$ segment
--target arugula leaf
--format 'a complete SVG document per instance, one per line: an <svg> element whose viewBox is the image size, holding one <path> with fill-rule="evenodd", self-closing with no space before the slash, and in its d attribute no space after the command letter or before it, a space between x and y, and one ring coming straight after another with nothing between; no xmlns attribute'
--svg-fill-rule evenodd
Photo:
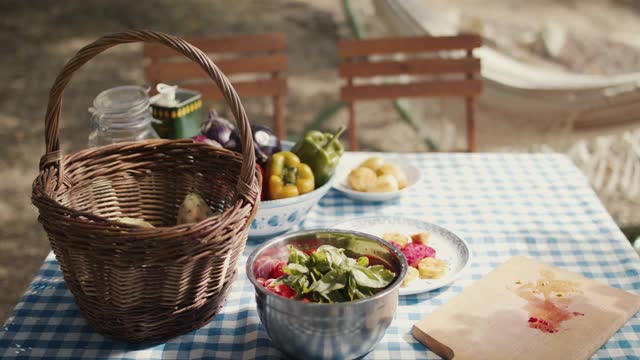
<svg viewBox="0 0 640 360"><path fill-rule="evenodd" d="M304 297L314 302L327 303L350 301L366 298L374 295L378 290L387 286L395 279L395 274L381 265L367 267L369 263L368 258L364 256L357 259L349 258L344 254L345 250L328 245L322 245L310 255L298 250L294 246L289 246L290 251L289 262L283 269L287 275L280 278L275 282L288 285L294 290L297 299Z"/></svg>
<svg viewBox="0 0 640 360"><path fill-rule="evenodd" d="M350 274L348 278L348 282L347 291L350 300L353 301L354 299L358 299L357 288L357 284L352 274Z"/></svg>
<svg viewBox="0 0 640 360"><path fill-rule="evenodd" d="M331 264L327 258L326 252L316 251L311 254L310 267L313 269L314 273L320 277L325 273L331 270L332 268Z"/></svg>
<svg viewBox="0 0 640 360"><path fill-rule="evenodd" d="M295 263L290 263L285 267L283 268L284 272L290 275L294 275L307 274L309 271L307 267L303 265Z"/></svg>
<svg viewBox="0 0 640 360"><path fill-rule="evenodd" d="M296 298L300 298L302 294L309 292L308 288L309 282L307 278L303 273L299 275L289 275L281 279L283 280L279 280L275 283L280 283L285 284L292 288L296 294Z"/></svg>
<svg viewBox="0 0 640 360"><path fill-rule="evenodd" d="M344 249L339 249L334 247L330 245L321 245L316 251L316 253L324 253L327 261L330 267L335 268L340 266L347 261L348 257L344 253Z"/></svg>
<svg viewBox="0 0 640 360"><path fill-rule="evenodd" d="M292 263L304 265L307 265L308 259L309 261L309 256L303 252L297 249L292 245L289 245L290 254L288 259L288 263Z"/></svg>
<svg viewBox="0 0 640 360"><path fill-rule="evenodd" d="M351 270L352 275L359 286L371 288L383 288L393 281L395 274L385 268L381 265L372 266L367 268L360 265L354 265Z"/></svg>
<svg viewBox="0 0 640 360"><path fill-rule="evenodd" d="M330 292L326 295L330 300L332 302L344 302L349 301L349 298L345 295L343 291L334 291Z"/></svg>
<svg viewBox="0 0 640 360"><path fill-rule="evenodd" d="M337 269L335 269L328 272L324 275L317 281L312 284L309 288L310 291L314 291L319 293L322 295L326 295L330 292L344 288L346 285L346 273Z"/></svg>
<svg viewBox="0 0 640 360"><path fill-rule="evenodd" d="M371 288L361 287L357 289L356 288L355 294L356 292L357 299L362 299L370 297L374 295L375 293L374 289Z"/></svg>
<svg viewBox="0 0 640 360"><path fill-rule="evenodd" d="M297 285L296 290L297 288L296 294L300 297L304 294L308 293L309 289L308 288L310 284L308 278L305 276L300 276L299 280L297 281Z"/></svg>
<svg viewBox="0 0 640 360"><path fill-rule="evenodd" d="M391 283L395 278L395 273L392 271L388 270L385 266L381 265L373 265L373 266L366 267L373 272L377 273L382 279L388 283Z"/></svg>

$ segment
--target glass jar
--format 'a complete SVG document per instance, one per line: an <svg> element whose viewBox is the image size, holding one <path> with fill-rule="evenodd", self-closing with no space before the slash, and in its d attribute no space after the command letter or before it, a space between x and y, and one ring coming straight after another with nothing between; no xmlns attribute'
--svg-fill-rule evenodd
<svg viewBox="0 0 640 360"><path fill-rule="evenodd" d="M93 100L93 107L88 109L91 116L91 131L89 135L89 147L98 146L121 142L142 140L159 138L151 123L157 121L151 116L150 101L146 88L139 86L120 86L103 91Z"/></svg>

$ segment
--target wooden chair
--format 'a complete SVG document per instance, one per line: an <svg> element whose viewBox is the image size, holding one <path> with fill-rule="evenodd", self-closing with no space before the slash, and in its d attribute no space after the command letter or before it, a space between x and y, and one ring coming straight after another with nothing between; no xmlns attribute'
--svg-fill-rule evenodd
<svg viewBox="0 0 640 360"><path fill-rule="evenodd" d="M285 77L288 67L288 62L284 52L287 46L286 34L278 33L207 38L185 39L190 43L198 48L208 55L224 55L224 58L214 59L215 64L228 76L249 74L253 78L248 81L231 81L240 97L272 97L274 112L274 130L280 138L285 138L284 109L284 98L287 94L287 82ZM200 67L172 49L154 44L145 43L144 48L145 67L144 68L146 81L153 86L159 82L182 85L186 88L201 91L204 100L215 100L222 99L222 94Z"/></svg>
<svg viewBox="0 0 640 360"><path fill-rule="evenodd" d="M474 35L461 35L448 37L402 37L356 40L343 40L339 42L338 55L343 61L339 69L340 76L347 79L347 84L341 88L341 99L348 104L349 117L350 144L353 151L358 149L354 101L361 100L391 99L405 97L464 97L466 109L467 139L468 151L475 152L474 97L481 93L482 83L477 75L480 70L480 59L473 57L472 50L482 45L481 37ZM354 84L354 78L364 78L405 75L420 76L444 75L445 74L461 74L459 79L436 79L378 84ZM386 60L374 62L369 59L370 55L387 54L413 54L431 52L453 51L454 50L464 50L466 55L458 58L409 58L397 61Z"/></svg>

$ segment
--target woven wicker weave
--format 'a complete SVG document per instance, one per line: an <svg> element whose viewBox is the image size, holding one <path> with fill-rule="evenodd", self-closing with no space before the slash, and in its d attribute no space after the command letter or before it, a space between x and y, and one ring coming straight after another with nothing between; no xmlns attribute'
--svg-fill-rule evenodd
<svg viewBox="0 0 640 360"><path fill-rule="evenodd" d="M82 313L99 332L128 341L144 341L165 339L200 327L210 321L219 310L235 276L237 262L245 246L249 225L257 211L261 178L256 170L251 131L247 117L237 94L225 76L204 53L184 41L169 35L148 31L129 31L102 37L79 51L66 65L52 87L46 115L46 153L40 161L40 172L33 185L32 201L40 212L39 219L46 231L67 283ZM238 123L243 145L242 155L185 140L151 140L98 147L63 156L59 148L59 119L63 91L75 71L99 53L115 45L133 42L155 42L173 48L201 66L221 89ZM198 191L216 212L215 216L196 224L175 226L176 213L182 200L189 191ZM146 220L157 227L152 230L115 222L116 217L132 217Z"/></svg>

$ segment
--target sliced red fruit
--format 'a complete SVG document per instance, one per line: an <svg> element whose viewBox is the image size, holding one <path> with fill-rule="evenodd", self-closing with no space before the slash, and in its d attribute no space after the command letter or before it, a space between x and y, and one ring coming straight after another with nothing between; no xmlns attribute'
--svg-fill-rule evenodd
<svg viewBox="0 0 640 360"><path fill-rule="evenodd" d="M276 279L282 276L288 275L284 272L283 268L288 264L286 262L282 261L280 261L271 271L270 277Z"/></svg>
<svg viewBox="0 0 640 360"><path fill-rule="evenodd" d="M266 280L264 278L260 278L260 277L255 280L259 283L257 284L259 284L263 286L264 286Z"/></svg>
<svg viewBox="0 0 640 360"><path fill-rule="evenodd" d="M267 287L267 290L275 294L279 295L278 292L277 292L275 287Z"/></svg>
<svg viewBox="0 0 640 360"><path fill-rule="evenodd" d="M274 287L274 292L279 295L290 299L295 297L295 293L293 289L287 285L285 284L279 284Z"/></svg>
<svg viewBox="0 0 640 360"><path fill-rule="evenodd" d="M312 249L308 249L303 251L306 255L311 256L311 254L317 250L317 248L310 248Z"/></svg>
<svg viewBox="0 0 640 360"><path fill-rule="evenodd" d="M435 249L425 245L416 243L408 243L402 250L402 252L405 256L409 265L416 268L421 260L427 257L435 257L436 252Z"/></svg>
<svg viewBox="0 0 640 360"><path fill-rule="evenodd" d="M269 278L274 268L281 260L274 259L269 257L263 257L256 260L253 267L254 275L257 277L265 278Z"/></svg>
<svg viewBox="0 0 640 360"><path fill-rule="evenodd" d="M267 279L264 283L265 288L266 287L270 287L270 285L277 279L271 278Z"/></svg>

